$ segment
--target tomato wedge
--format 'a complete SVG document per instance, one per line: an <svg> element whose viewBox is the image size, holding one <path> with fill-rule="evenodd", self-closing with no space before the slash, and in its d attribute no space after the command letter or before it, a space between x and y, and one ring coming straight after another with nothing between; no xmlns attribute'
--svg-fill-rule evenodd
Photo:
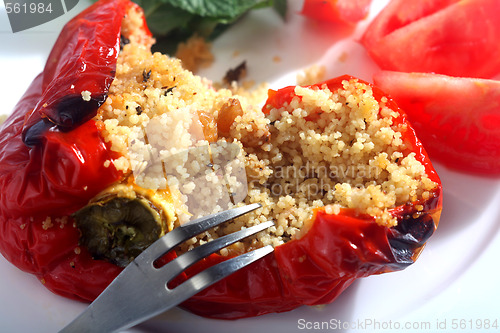
<svg viewBox="0 0 500 333"><path fill-rule="evenodd" d="M388 5L374 20L369 26L362 37L361 42L375 62L384 70L389 70L411 72L431 72L455 76L490 78L500 72L500 21L497 16L500 11L500 0L421 0L417 1L393 0Z"/></svg>
<svg viewBox="0 0 500 333"><path fill-rule="evenodd" d="M388 71L383 71L374 75L374 83L391 96L402 109L408 114L410 121L431 157L445 165L451 168L472 173L487 175L500 175L500 81L481 79L452 77L438 74L420 73L408 73Z"/></svg>
<svg viewBox="0 0 500 333"><path fill-rule="evenodd" d="M338 22L355 23L365 18L368 14L371 0L305 0L301 13L305 16L321 21Z"/></svg>

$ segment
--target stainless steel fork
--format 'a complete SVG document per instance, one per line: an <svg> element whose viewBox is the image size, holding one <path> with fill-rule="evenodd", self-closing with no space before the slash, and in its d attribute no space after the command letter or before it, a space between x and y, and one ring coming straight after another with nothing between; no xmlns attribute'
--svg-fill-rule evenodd
<svg viewBox="0 0 500 333"><path fill-rule="evenodd" d="M67 326L60 331L61 333L76 332L112 332L132 327L181 303L205 288L274 251L271 246L266 246L219 263L206 269L171 290L167 284L189 267L200 260L221 249L246 237L264 230L274 224L270 222L264 223L226 235L197 247L181 255L160 268L154 267L154 262L159 258L183 242L213 227L259 208L260 204L251 204L207 216L190 222L173 230L155 242L126 267L122 272L86 310Z"/></svg>

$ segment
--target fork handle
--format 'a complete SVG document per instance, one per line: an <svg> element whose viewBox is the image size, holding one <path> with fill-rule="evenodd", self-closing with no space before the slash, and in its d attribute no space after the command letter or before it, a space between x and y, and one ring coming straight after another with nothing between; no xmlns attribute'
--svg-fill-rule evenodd
<svg viewBox="0 0 500 333"><path fill-rule="evenodd" d="M142 271L133 261L85 311L66 327L62 329L59 333L90 333L113 332L129 328L172 308L214 283L273 252L272 246L268 245L232 258L210 267L192 277L173 289L167 289L166 282L158 278L153 274L148 274ZM131 279L142 282L134 284L134 289L128 288L130 284L126 283ZM151 295L151 290L158 290L157 295ZM165 288L170 294L165 297ZM127 279L121 279L124 275Z"/></svg>
<svg viewBox="0 0 500 333"><path fill-rule="evenodd" d="M141 322L140 318L147 316L151 317L169 309L174 306L166 307L158 301L160 298L149 298L142 297L148 294L148 289L153 288L160 290L167 287L157 283L147 274L132 262L122 272L88 308L69 324L60 331L60 333L82 333L113 332L131 327ZM134 288L129 288L129 283L130 279L142 282L139 284L134 284ZM143 304L129 304L134 300L142 300ZM139 318L136 320L131 318Z"/></svg>

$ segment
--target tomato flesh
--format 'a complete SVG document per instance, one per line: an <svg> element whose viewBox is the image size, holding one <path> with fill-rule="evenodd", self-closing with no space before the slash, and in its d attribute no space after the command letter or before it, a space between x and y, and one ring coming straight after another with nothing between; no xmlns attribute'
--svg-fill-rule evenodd
<svg viewBox="0 0 500 333"><path fill-rule="evenodd" d="M438 74L383 71L374 76L375 84L390 95L407 114L413 126L427 151L432 158L451 168L472 173L491 175L500 175L500 81L480 79L452 77Z"/></svg>
<svg viewBox="0 0 500 333"><path fill-rule="evenodd" d="M337 22L355 23L365 18L368 13L371 0L305 0L301 14L314 19L322 21Z"/></svg>
<svg viewBox="0 0 500 333"><path fill-rule="evenodd" d="M363 35L361 42L375 62L383 69L387 70L411 72L430 72L456 76L490 78L500 72L500 21L497 16L500 11L500 2L496 0L445 0L441 1L427 0L415 1L393 0L373 21Z"/></svg>

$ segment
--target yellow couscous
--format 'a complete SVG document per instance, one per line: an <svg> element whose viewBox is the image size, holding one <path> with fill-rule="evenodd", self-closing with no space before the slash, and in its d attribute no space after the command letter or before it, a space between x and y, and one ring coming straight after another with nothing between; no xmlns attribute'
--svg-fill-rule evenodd
<svg viewBox="0 0 500 333"><path fill-rule="evenodd" d="M326 86L319 88L296 86L296 97L288 104L263 112L261 106L267 96L260 91L248 93L240 89L217 89L208 81L183 68L180 60L150 51L151 40L144 36L128 36L131 43L124 45L118 59L116 75L105 103L101 106L95 119L101 124L103 137L121 157L104 163L105 168L113 165L125 175L123 181L108 190L120 196L140 196L152 201L162 210L165 232L194 218L246 203L261 203L261 208L222 227L211 230L189 242L188 247L205 242L222 234L270 220L276 225L243 243L235 244L221 253L239 252L269 244L276 246L305 234L315 208L324 206L328 213L335 214L342 208L352 208L360 213L373 216L378 224L392 227L398 222L388 211L398 205L428 197L437 184L429 179L423 166L407 148L399 128L393 121L398 114L374 98L371 87L355 80L344 80L342 90L330 91ZM124 32L133 32L134 16L124 22ZM313 120L308 117L319 110L320 114Z"/></svg>

